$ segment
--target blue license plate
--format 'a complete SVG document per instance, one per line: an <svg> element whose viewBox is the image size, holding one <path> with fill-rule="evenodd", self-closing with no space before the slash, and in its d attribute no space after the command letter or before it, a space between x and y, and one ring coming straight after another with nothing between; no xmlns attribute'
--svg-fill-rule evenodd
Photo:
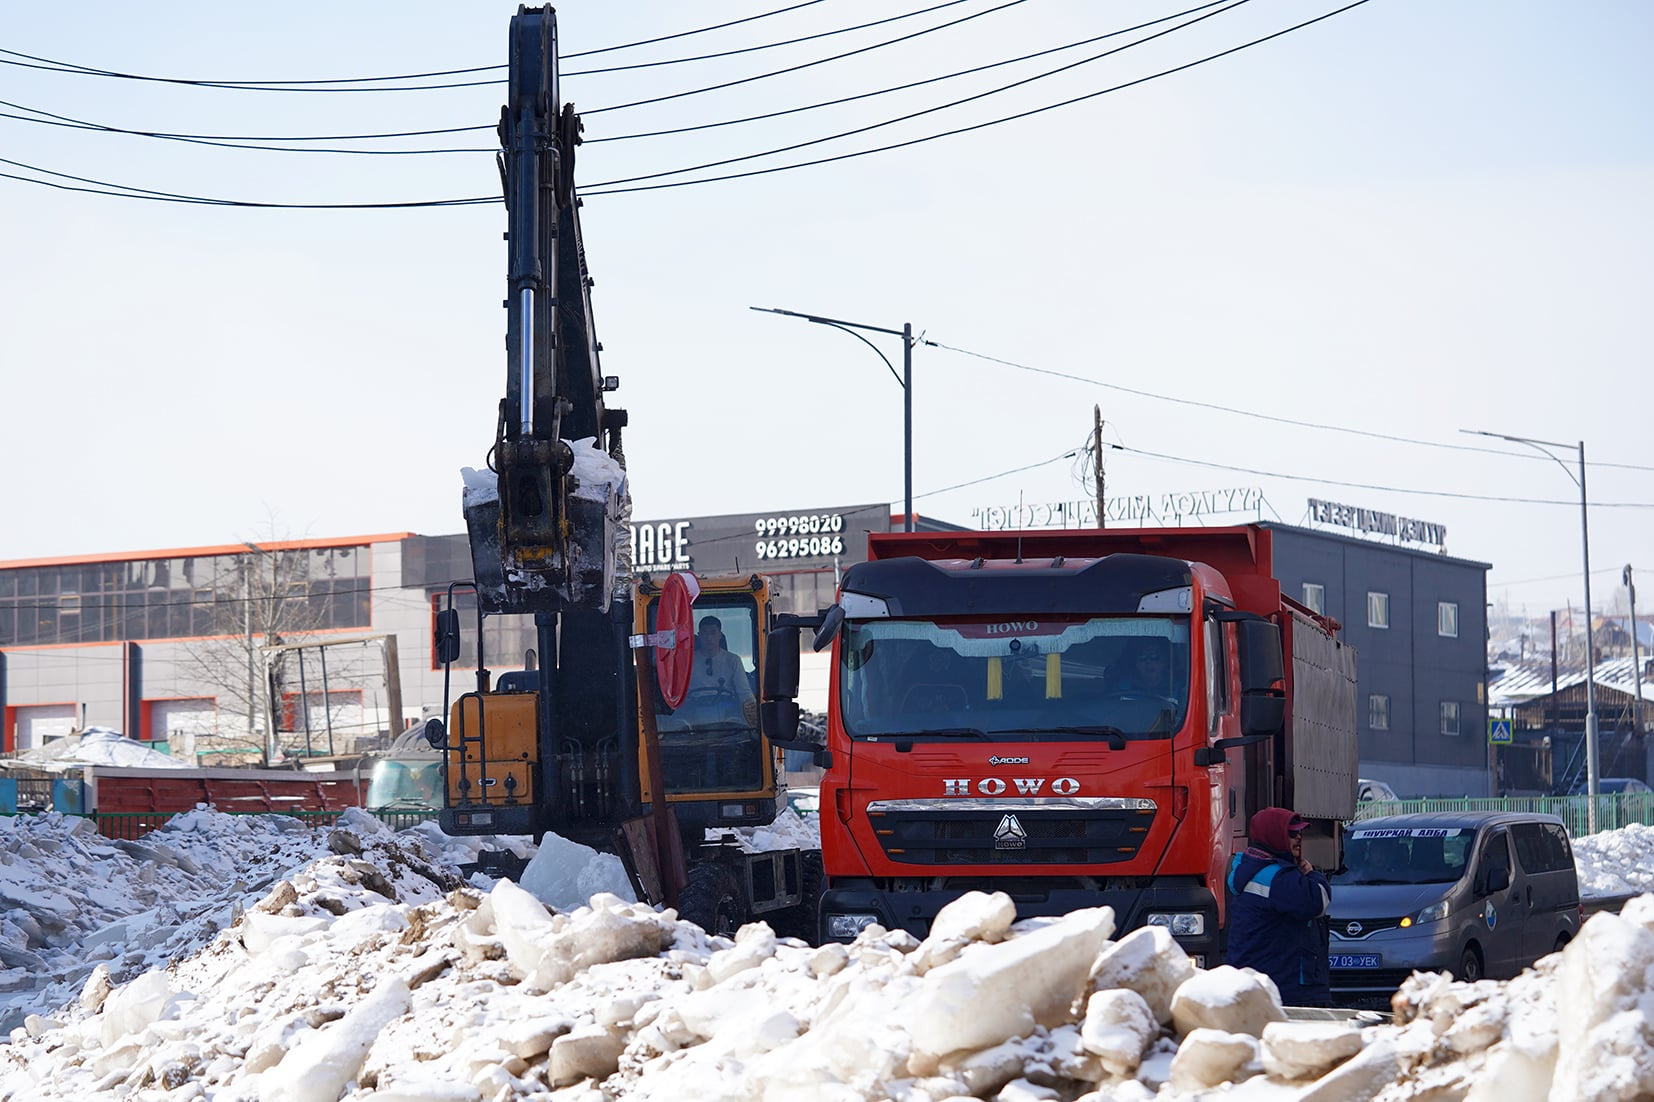
<svg viewBox="0 0 1654 1102"><path fill-rule="evenodd" d="M1376 968L1381 967L1382 959L1380 954L1330 954L1330 967L1336 969Z"/></svg>

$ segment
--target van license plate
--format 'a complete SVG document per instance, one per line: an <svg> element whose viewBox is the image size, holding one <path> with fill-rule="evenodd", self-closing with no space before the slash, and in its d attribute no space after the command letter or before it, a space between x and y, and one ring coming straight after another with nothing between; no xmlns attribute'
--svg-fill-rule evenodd
<svg viewBox="0 0 1654 1102"><path fill-rule="evenodd" d="M1330 967L1337 969L1368 968L1376 968L1381 966L1382 959L1380 954L1330 954Z"/></svg>

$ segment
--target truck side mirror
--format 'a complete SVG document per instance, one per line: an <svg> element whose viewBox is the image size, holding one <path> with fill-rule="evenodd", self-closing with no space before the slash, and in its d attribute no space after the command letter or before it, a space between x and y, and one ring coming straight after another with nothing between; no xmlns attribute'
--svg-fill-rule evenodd
<svg viewBox="0 0 1654 1102"><path fill-rule="evenodd" d="M1281 632L1278 626L1260 618L1249 617L1236 620L1238 668L1241 683L1240 726L1243 736L1273 734L1281 730L1284 724L1286 703L1284 686L1285 674Z"/></svg>
<svg viewBox="0 0 1654 1102"><path fill-rule="evenodd" d="M763 684L763 696L766 702L795 699L797 695L800 675L799 630L797 626L787 625L772 630L767 635ZM796 704L793 724L796 728Z"/></svg>
<svg viewBox="0 0 1654 1102"><path fill-rule="evenodd" d="M1257 617L1237 620L1236 627L1238 658L1238 668L1242 693L1273 690L1284 687L1284 661L1281 634L1277 625Z"/></svg>
<svg viewBox="0 0 1654 1102"><path fill-rule="evenodd" d="M839 633L845 618L844 609L836 603L822 613L822 621L813 638L813 648L817 653L829 646Z"/></svg>
<svg viewBox="0 0 1654 1102"><path fill-rule="evenodd" d="M767 699L760 705L760 717L762 733L772 744L788 749L805 749L798 744L800 712L796 701L789 699Z"/></svg>
<svg viewBox="0 0 1654 1102"><path fill-rule="evenodd" d="M423 736L426 741L433 749L442 750L446 748L447 734L444 722L439 718L433 718L426 721L423 731Z"/></svg>
<svg viewBox="0 0 1654 1102"><path fill-rule="evenodd" d="M433 646L438 662L444 665L449 665L458 659L460 652L460 623L458 610L451 607L437 611L433 633Z"/></svg>

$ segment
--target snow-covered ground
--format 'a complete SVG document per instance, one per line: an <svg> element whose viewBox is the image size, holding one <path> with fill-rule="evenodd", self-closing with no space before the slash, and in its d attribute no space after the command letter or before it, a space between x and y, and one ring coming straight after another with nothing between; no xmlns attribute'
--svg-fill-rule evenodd
<svg viewBox="0 0 1654 1102"><path fill-rule="evenodd" d="M120 1098L418 1102L509 1099L833 1100L1047 1099L1406 1100L1604 1100L1654 1097L1654 894L1590 920L1573 944L1512 981L1465 984L1418 975L1398 994L1394 1023L1285 1020L1272 986L1249 971L1196 969L1162 930L1118 936L1107 908L1016 924L1005 896L970 895L945 912L926 941L873 928L852 945L812 948L749 925L732 942L624 898L616 864L564 843L542 849L519 885L458 875L477 842L445 838L429 826L394 834L362 812L318 832L279 816L233 817L198 808L138 842L110 842L82 820L45 814L0 820L0 1024L0 1100ZM1635 827L1575 844L1583 880L1596 895L1651 888L1654 829ZM784 822L783 838L808 828Z"/></svg>

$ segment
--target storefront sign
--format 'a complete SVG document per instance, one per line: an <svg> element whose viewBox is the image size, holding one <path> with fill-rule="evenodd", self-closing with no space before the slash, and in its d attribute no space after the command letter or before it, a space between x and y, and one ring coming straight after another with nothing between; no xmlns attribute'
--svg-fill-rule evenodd
<svg viewBox="0 0 1654 1102"><path fill-rule="evenodd" d="M1157 495L1127 495L1106 498L1105 513L1108 522L1147 526L1176 526L1191 518L1237 512L1256 513L1262 504L1262 490L1251 487L1174 492ZM1072 501L1023 503L972 507L971 515L974 526L984 530L1010 530L1032 528L1097 527L1096 502L1091 499L1077 499Z"/></svg>
<svg viewBox="0 0 1654 1102"><path fill-rule="evenodd" d="M699 517L688 520L643 521L630 525L634 568L643 574L685 570L706 574L758 569L785 572L794 570L831 569L836 560L865 558L867 531L890 531L890 509L884 504L872 504L809 510Z"/></svg>
<svg viewBox="0 0 1654 1102"><path fill-rule="evenodd" d="M1446 526L1439 524L1334 502L1311 498L1308 502L1310 521L1348 528L1360 532L1392 536L1399 540L1445 546Z"/></svg>

